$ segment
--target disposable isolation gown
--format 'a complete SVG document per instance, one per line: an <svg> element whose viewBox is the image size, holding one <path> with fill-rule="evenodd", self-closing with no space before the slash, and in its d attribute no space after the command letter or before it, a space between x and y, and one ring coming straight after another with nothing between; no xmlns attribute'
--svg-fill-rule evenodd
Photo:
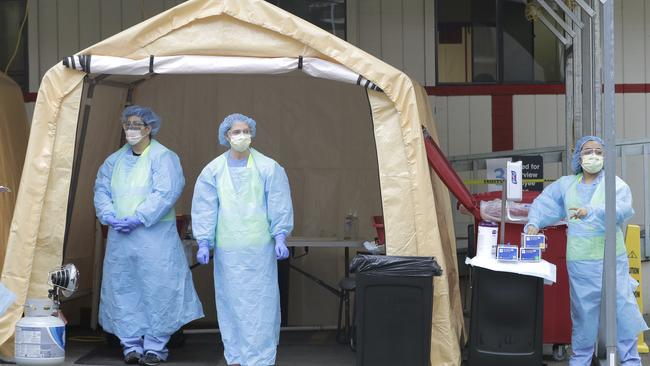
<svg viewBox="0 0 650 366"><path fill-rule="evenodd" d="M108 157L99 170L95 185L95 204L97 216L104 225L111 214L119 218L135 215L144 223L127 235L109 228L108 240L104 262L99 315L99 321L103 329L122 338L147 335L154 336L168 336L190 321L203 317L202 307L194 288L191 274L176 227L174 206L184 187L184 177L177 155L153 139L141 156L134 156L131 147L126 145Z"/></svg>
<svg viewBox="0 0 650 366"><path fill-rule="evenodd" d="M293 213L288 180L283 168L273 160L252 149L245 166L228 165L228 152L219 156L204 168L196 183L192 207L192 217L193 231L198 241L205 240L214 248L214 271L215 293L219 326L225 349L224 354L228 364L239 364L246 366L275 365L276 350L279 339L280 309L277 269L273 237L282 233L289 235L293 228Z"/></svg>
<svg viewBox="0 0 650 366"><path fill-rule="evenodd" d="M568 219L567 264L570 286L571 312L573 325L572 334L572 346L574 350L593 347L597 338L601 296L605 235L605 212L604 173L601 173L592 184L583 184L581 174L563 177L546 188L531 205L528 216L528 224L543 228L569 216L569 208L586 208L589 214L582 219ZM648 329L636 303L633 290L638 284L629 274L625 245L621 227L633 214L631 191L624 181L616 176L616 193L617 241L616 245L617 263L617 335L619 342L635 339L640 332Z"/></svg>

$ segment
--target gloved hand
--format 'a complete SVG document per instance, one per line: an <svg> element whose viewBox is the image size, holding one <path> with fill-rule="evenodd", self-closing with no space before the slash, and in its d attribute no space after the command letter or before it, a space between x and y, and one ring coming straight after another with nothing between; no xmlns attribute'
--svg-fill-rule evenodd
<svg viewBox="0 0 650 366"><path fill-rule="evenodd" d="M109 217L105 220L108 226L112 229L120 231L119 230L121 227L121 220L117 219L114 215Z"/></svg>
<svg viewBox="0 0 650 366"><path fill-rule="evenodd" d="M198 246L199 244L199 248L196 256L197 262L201 264L202 265L208 264L210 259L209 242L207 241L199 241Z"/></svg>
<svg viewBox="0 0 650 366"><path fill-rule="evenodd" d="M123 233L127 234L129 233L139 226L143 224L141 220L135 216L129 216L119 220L119 221L117 230Z"/></svg>
<svg viewBox="0 0 650 366"><path fill-rule="evenodd" d="M286 245L286 235L284 234L279 234L275 236L275 249L276 259L279 260L283 260L289 257L289 251Z"/></svg>

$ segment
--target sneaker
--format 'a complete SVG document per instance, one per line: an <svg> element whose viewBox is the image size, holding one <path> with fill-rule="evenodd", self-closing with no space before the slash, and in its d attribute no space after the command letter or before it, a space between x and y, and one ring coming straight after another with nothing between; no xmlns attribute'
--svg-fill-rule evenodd
<svg viewBox="0 0 650 366"><path fill-rule="evenodd" d="M152 366L158 365L159 363L163 362L156 354L152 353L148 353L138 361L141 365Z"/></svg>
<svg viewBox="0 0 650 366"><path fill-rule="evenodd" d="M142 355L134 351L130 352L124 357L124 362L127 364L138 364L142 357Z"/></svg>

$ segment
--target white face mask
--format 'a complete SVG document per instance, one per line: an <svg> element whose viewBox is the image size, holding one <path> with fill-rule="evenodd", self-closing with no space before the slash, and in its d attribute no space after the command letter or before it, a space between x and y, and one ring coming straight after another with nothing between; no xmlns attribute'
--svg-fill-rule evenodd
<svg viewBox="0 0 650 366"><path fill-rule="evenodd" d="M594 154L589 154L591 155L582 156L582 160L581 165L583 170L591 174L595 174L601 171L603 167L604 161L603 156L599 156Z"/></svg>
<svg viewBox="0 0 650 366"><path fill-rule="evenodd" d="M125 133L126 139L128 143L129 144L133 146L134 145L138 144L146 135L147 134L142 134L141 130L126 130Z"/></svg>
<svg viewBox="0 0 650 366"><path fill-rule="evenodd" d="M231 138L230 143L231 146L235 151L242 152L246 151L250 146L251 142L251 135L242 133L240 134L235 136Z"/></svg>

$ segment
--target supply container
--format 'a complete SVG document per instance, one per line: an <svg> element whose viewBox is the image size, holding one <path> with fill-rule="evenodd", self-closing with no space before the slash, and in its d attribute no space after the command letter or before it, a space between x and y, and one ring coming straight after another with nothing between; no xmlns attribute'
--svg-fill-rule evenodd
<svg viewBox="0 0 650 366"><path fill-rule="evenodd" d="M498 238L498 224L488 221L481 221L478 226L477 245L476 256L495 258L496 256L496 250Z"/></svg>
<svg viewBox="0 0 650 366"><path fill-rule="evenodd" d="M16 325L15 346L15 360L17 365L34 366L52 366L64 364L65 356L65 323L59 318L52 315L56 309L50 299L28 299L25 308L25 317L20 320Z"/></svg>

